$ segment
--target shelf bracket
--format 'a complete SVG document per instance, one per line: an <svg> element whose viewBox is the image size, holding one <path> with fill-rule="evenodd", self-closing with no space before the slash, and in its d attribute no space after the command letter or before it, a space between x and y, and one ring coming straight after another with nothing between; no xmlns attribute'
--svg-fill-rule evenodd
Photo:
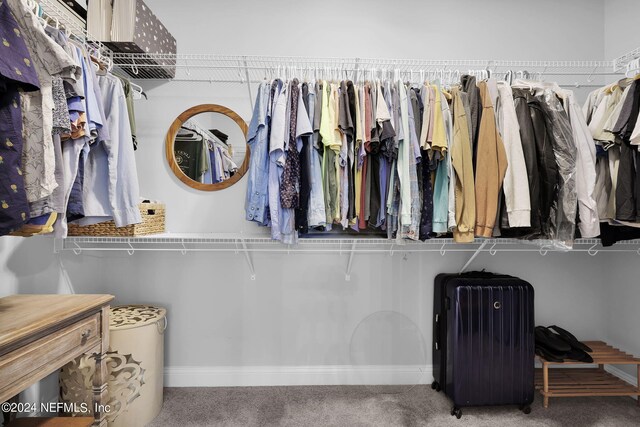
<svg viewBox="0 0 640 427"><path fill-rule="evenodd" d="M73 250L73 253L76 255L80 255L82 251L82 249L78 244L77 242L73 242L73 243L75 247Z"/></svg>
<svg viewBox="0 0 640 427"><path fill-rule="evenodd" d="M474 260L482 251L487 244L489 240L484 240L481 244L471 256L463 266L460 270L459 273L463 273L469 266Z"/></svg>
<svg viewBox="0 0 640 427"><path fill-rule="evenodd" d="M131 243L130 239L127 239L127 244L129 248L128 250L127 248L127 252L130 256L134 255L135 251L135 249Z"/></svg>
<svg viewBox="0 0 640 427"><path fill-rule="evenodd" d="M74 294L76 293L71 280L69 276L68 272L63 262L63 260L62 253L58 253L57 257L59 269L59 280L64 280L65 283L68 288L70 294Z"/></svg>
<svg viewBox="0 0 640 427"><path fill-rule="evenodd" d="M351 250L349 257L346 271L345 276L345 281L350 281L351 279L351 274L353 258L355 253L356 244L356 240L355 239L352 243Z"/></svg>
<svg viewBox="0 0 640 427"><path fill-rule="evenodd" d="M251 280L254 281L256 280L256 276L254 267L253 262L249 253L244 237L242 237L238 240L240 240L245 258L251 274L250 277Z"/></svg>
<svg viewBox="0 0 640 427"><path fill-rule="evenodd" d="M64 248L64 239L62 238L57 237L55 238L54 239L54 253L60 253Z"/></svg>

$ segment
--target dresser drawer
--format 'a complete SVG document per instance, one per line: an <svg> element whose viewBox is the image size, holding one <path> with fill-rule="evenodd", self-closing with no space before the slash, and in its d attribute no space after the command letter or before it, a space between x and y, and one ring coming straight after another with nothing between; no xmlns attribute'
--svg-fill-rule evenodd
<svg viewBox="0 0 640 427"><path fill-rule="evenodd" d="M50 372L61 367L69 360L92 349L100 352L99 346L101 342L100 330L101 320L101 314L97 313L61 329L53 331L46 336L17 349L0 357L0 392L22 378L45 368Z"/></svg>

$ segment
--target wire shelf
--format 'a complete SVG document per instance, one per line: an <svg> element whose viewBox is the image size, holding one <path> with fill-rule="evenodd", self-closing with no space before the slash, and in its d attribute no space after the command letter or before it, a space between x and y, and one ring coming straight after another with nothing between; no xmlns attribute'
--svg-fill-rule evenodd
<svg viewBox="0 0 640 427"><path fill-rule="evenodd" d="M614 71L620 71L624 70L629 63L634 60L640 58L640 47L639 47L613 60L613 67Z"/></svg>
<svg viewBox="0 0 640 427"><path fill-rule="evenodd" d="M498 252L513 252L524 251L537 252L556 251L552 241L544 240L524 241L526 240L500 238L494 239L478 239L473 243L464 244L455 242L448 238L436 238L424 242L404 240L400 241L374 237L329 237L299 238L296 245L284 245L265 236L247 236L239 234L168 234L133 237L71 237L60 239L56 246L58 250L79 252L84 251L198 251L238 251L241 246L250 252L360 252L370 253L395 251L408 252L474 252L481 246L483 251ZM640 249L640 240L632 240L621 242L612 248L602 248L600 239L575 239L573 251L623 251L628 252Z"/></svg>
<svg viewBox="0 0 640 427"><path fill-rule="evenodd" d="M252 281L257 279L252 254L259 253L279 253L284 255L307 254L334 254L346 260L345 280L350 282L353 259L356 254L376 254L393 256L397 253L405 255L411 253L438 253L442 256L452 253L472 253L460 271L465 271L480 253L488 253L493 256L499 253L538 252L542 257L551 252L570 252L554 247L552 241L526 241L515 239L479 239L469 244L455 243L453 239L443 238L432 239L425 242L389 240L375 237L341 238L330 237L324 238L300 238L296 245L284 245L265 236L246 236L242 234L167 234L136 237L69 237L65 239L54 239L54 252L72 251L76 256L88 252L125 252L132 256L137 252L179 252L183 255L195 252L232 253L244 256ZM619 243L613 248L603 248L599 239L576 239L571 252L585 252L592 257L601 252L634 252L640 255L640 240L631 240Z"/></svg>
<svg viewBox="0 0 640 427"><path fill-rule="evenodd" d="M45 16L49 17L50 19L58 22L60 26L65 28L67 32L74 36L78 41L95 50L99 51L103 57L112 59L112 51L102 43L98 41L87 32L86 27L86 21L79 16L69 7L63 3L57 0L36 0L40 5Z"/></svg>
<svg viewBox="0 0 640 427"><path fill-rule="evenodd" d="M381 73L396 71L409 80L423 73L458 70L462 73L472 70L488 69L496 73L525 70L540 77L545 76L553 77L562 85L588 86L596 76L620 75L628 63L640 57L640 47L610 61L478 60L441 60L342 57L253 56L200 54L168 54L116 53L90 35L86 29L86 22L59 0L38 0L46 15L58 21L83 42L100 50L104 56L112 59L122 70L139 79L153 79L198 82L235 83L256 83L277 74L286 67L293 72L309 76L314 75L349 76L353 79L365 70ZM586 84L569 78L576 76L587 76Z"/></svg>
<svg viewBox="0 0 640 427"><path fill-rule="evenodd" d="M166 69L156 64L163 63L175 70L174 81L196 81L216 83L254 83L285 74L311 78L366 78L389 76L394 72L409 80L430 78L437 78L437 73L458 71L464 73L488 69L494 73L503 74L509 71L525 70L534 75L560 77L588 76L588 80L592 80L594 76L618 74L612 70L612 61L519 61L497 60L437 60L341 57L252 56L193 54L146 54L114 53L114 61L125 71L136 78L145 79L167 79Z"/></svg>

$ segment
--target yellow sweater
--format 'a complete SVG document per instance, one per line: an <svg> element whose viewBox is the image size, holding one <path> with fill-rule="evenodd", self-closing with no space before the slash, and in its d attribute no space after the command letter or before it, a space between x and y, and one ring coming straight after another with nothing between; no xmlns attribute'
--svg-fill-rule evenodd
<svg viewBox="0 0 640 427"><path fill-rule="evenodd" d="M475 193L477 218L475 232L478 237L491 237L495 223L498 206L499 194L506 171L507 165L507 157L502 139L496 127L495 114L486 82L480 82L479 85L483 108L479 131L477 148L476 183Z"/></svg>
<svg viewBox="0 0 640 427"><path fill-rule="evenodd" d="M456 175L455 186L455 209L456 227L453 231L453 237L456 242L468 243L473 242L476 217L476 201L473 170L473 164L468 123L460 91L457 87L452 90L454 120L453 137L454 141L451 151L452 164Z"/></svg>

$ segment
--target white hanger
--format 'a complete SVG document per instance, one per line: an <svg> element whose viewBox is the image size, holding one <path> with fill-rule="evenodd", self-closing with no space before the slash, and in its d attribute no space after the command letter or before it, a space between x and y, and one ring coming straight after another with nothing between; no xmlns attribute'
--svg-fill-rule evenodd
<svg viewBox="0 0 640 427"><path fill-rule="evenodd" d="M625 77L629 78L632 77L632 73L637 74L638 71L640 71L640 58L636 58L628 63L626 68Z"/></svg>

